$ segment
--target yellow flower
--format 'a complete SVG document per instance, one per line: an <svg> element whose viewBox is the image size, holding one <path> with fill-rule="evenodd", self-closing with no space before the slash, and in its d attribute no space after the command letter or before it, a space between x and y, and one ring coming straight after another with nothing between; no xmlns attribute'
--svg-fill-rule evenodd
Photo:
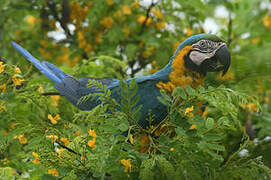
<svg viewBox="0 0 271 180"><path fill-rule="evenodd" d="M114 1L115 0L108 0L106 1L109 6L113 5Z"/></svg>
<svg viewBox="0 0 271 180"><path fill-rule="evenodd" d="M58 105L58 104L60 97L59 95L57 95L49 97L51 98L53 102L50 104L55 107Z"/></svg>
<svg viewBox="0 0 271 180"><path fill-rule="evenodd" d="M16 123L12 123L10 126L10 127L15 128L16 128L17 124Z"/></svg>
<svg viewBox="0 0 271 180"><path fill-rule="evenodd" d="M131 14L131 10L129 6L128 5L124 5L122 8L122 11L124 15L130 15Z"/></svg>
<svg viewBox="0 0 271 180"><path fill-rule="evenodd" d="M89 136L93 137L95 139L97 136L95 132L95 131L90 129L88 132L89 134Z"/></svg>
<svg viewBox="0 0 271 180"><path fill-rule="evenodd" d="M93 49L92 45L88 44L86 44L86 46L84 50L86 53L91 52Z"/></svg>
<svg viewBox="0 0 271 180"><path fill-rule="evenodd" d="M113 21L114 20L110 17L107 17L103 18L101 21L100 19L100 24L106 28L108 29L112 27Z"/></svg>
<svg viewBox="0 0 271 180"><path fill-rule="evenodd" d="M14 136L14 139L17 139L18 137L20 144L26 144L27 142L27 138L24 137L24 135L20 135L18 136Z"/></svg>
<svg viewBox="0 0 271 180"><path fill-rule="evenodd" d="M3 94L4 93L6 92L6 84L2 84L1 86L0 84L0 91L1 89Z"/></svg>
<svg viewBox="0 0 271 180"><path fill-rule="evenodd" d="M48 174L52 174L50 175L57 177L58 176L58 172L57 169L53 168L55 169L50 169L48 170Z"/></svg>
<svg viewBox="0 0 271 180"><path fill-rule="evenodd" d="M21 72L20 68L16 67L14 68L14 72L20 74Z"/></svg>
<svg viewBox="0 0 271 180"><path fill-rule="evenodd" d="M130 160L127 160L123 159L119 162L121 162L121 164L125 166L125 170L124 171L125 173L130 172L131 172L131 165Z"/></svg>
<svg viewBox="0 0 271 180"><path fill-rule="evenodd" d="M262 99L263 103L268 104L269 104L270 100L268 97L263 97L263 101Z"/></svg>
<svg viewBox="0 0 271 180"><path fill-rule="evenodd" d="M187 36L191 36L192 34L192 30L189 28L184 29L186 30L186 32Z"/></svg>
<svg viewBox="0 0 271 180"><path fill-rule="evenodd" d="M96 40L94 41L98 44L102 43L103 40L101 34L97 34L94 40Z"/></svg>
<svg viewBox="0 0 271 180"><path fill-rule="evenodd" d="M253 103L249 103L248 105L247 103L248 110L252 112L257 112L257 108L255 104Z"/></svg>
<svg viewBox="0 0 271 180"><path fill-rule="evenodd" d="M262 18L263 24L266 28L271 29L271 16L269 15L265 15L263 19Z"/></svg>
<svg viewBox="0 0 271 180"><path fill-rule="evenodd" d="M43 47L47 47L48 45L48 41L45 40L41 40L40 43Z"/></svg>
<svg viewBox="0 0 271 180"><path fill-rule="evenodd" d="M28 23L32 25L35 23L36 19L35 17L30 15L31 16L28 16L26 20L27 22Z"/></svg>
<svg viewBox="0 0 271 180"><path fill-rule="evenodd" d="M137 18L137 22L140 24L143 24L145 22L146 16L142 15L141 15ZM146 22L146 25L149 25L152 21L152 20L149 16Z"/></svg>
<svg viewBox="0 0 271 180"><path fill-rule="evenodd" d="M2 160L1 160L3 165L5 165L9 163L9 161L6 157Z"/></svg>
<svg viewBox="0 0 271 180"><path fill-rule="evenodd" d="M0 61L0 72L1 74L4 70L6 65L5 64L4 66L2 61Z"/></svg>
<svg viewBox="0 0 271 180"><path fill-rule="evenodd" d="M21 85L24 80L25 79L22 79L18 78L15 74L13 77L12 75L12 80L15 85Z"/></svg>
<svg viewBox="0 0 271 180"><path fill-rule="evenodd" d="M53 124L57 124L57 121L61 119L59 115L58 114L54 117L50 114L48 114L48 118L51 122Z"/></svg>
<svg viewBox="0 0 271 180"><path fill-rule="evenodd" d="M38 159L34 159L32 162L35 164L39 164L40 162L40 160Z"/></svg>
<svg viewBox="0 0 271 180"><path fill-rule="evenodd" d="M187 114L194 110L194 106L190 106L192 107L186 108L185 113L186 114Z"/></svg>
<svg viewBox="0 0 271 180"><path fill-rule="evenodd" d="M134 140L132 135L130 135L129 140L131 144L134 144Z"/></svg>
<svg viewBox="0 0 271 180"><path fill-rule="evenodd" d="M76 65L80 59L80 56L76 56L76 58L75 56L70 64L70 67L72 67Z"/></svg>
<svg viewBox="0 0 271 180"><path fill-rule="evenodd" d="M128 28L123 28L122 31L124 33L126 38L128 38L130 33L131 33L131 30Z"/></svg>
<svg viewBox="0 0 271 180"><path fill-rule="evenodd" d="M166 23L164 22L159 22L155 24L156 28L159 29L164 29L166 27Z"/></svg>
<svg viewBox="0 0 271 180"><path fill-rule="evenodd" d="M95 145L96 139L94 137L93 139L88 141L88 146L92 147L90 148L95 148L97 146Z"/></svg>
<svg viewBox="0 0 271 180"><path fill-rule="evenodd" d="M258 37L254 37L256 38L253 38L251 42L252 42L253 45L255 45L259 43L261 39Z"/></svg>
<svg viewBox="0 0 271 180"><path fill-rule="evenodd" d="M48 135L50 136L46 136L46 138L50 138L52 143L54 143L58 138L58 136L54 135Z"/></svg>
<svg viewBox="0 0 271 180"><path fill-rule="evenodd" d="M69 142L67 138L65 138L61 137L60 140L61 141L63 142L64 146L68 146L69 144Z"/></svg>
<svg viewBox="0 0 271 180"><path fill-rule="evenodd" d="M197 129L197 126L196 125L191 125L191 127L189 129L193 130L191 129Z"/></svg>
<svg viewBox="0 0 271 180"><path fill-rule="evenodd" d="M2 133L2 135L7 135L8 133L8 131L7 130L3 130Z"/></svg>
<svg viewBox="0 0 271 180"><path fill-rule="evenodd" d="M132 3L132 6L136 8L140 8L140 4L136 1Z"/></svg>
<svg viewBox="0 0 271 180"><path fill-rule="evenodd" d="M142 54L143 57L146 58L147 58L153 54L149 51L144 51Z"/></svg>
<svg viewBox="0 0 271 180"><path fill-rule="evenodd" d="M82 31L78 31L77 34L77 38L78 42L79 42L85 39L84 35Z"/></svg>
<svg viewBox="0 0 271 180"><path fill-rule="evenodd" d="M44 90L42 86L39 86L38 91L38 92L43 93L44 93Z"/></svg>
<svg viewBox="0 0 271 180"><path fill-rule="evenodd" d="M192 107L186 108L185 113L187 115L191 118L195 115L192 113L190 113L194 110L194 106L190 106Z"/></svg>
<svg viewBox="0 0 271 180"><path fill-rule="evenodd" d="M82 134L78 131L76 131L75 134L75 136L80 136Z"/></svg>
<svg viewBox="0 0 271 180"><path fill-rule="evenodd" d="M159 19L163 19L163 15L160 10L152 10L152 13Z"/></svg>
<svg viewBox="0 0 271 180"><path fill-rule="evenodd" d="M36 152L32 152L32 154L37 160L39 158L38 154Z"/></svg>
<svg viewBox="0 0 271 180"><path fill-rule="evenodd" d="M119 18L121 16L121 12L122 11L118 10L113 14L114 18L118 19L116 18Z"/></svg>
<svg viewBox="0 0 271 180"><path fill-rule="evenodd" d="M174 150L174 148L170 148L170 151L173 152Z"/></svg>
<svg viewBox="0 0 271 180"><path fill-rule="evenodd" d="M32 154L35 158L32 162L35 164L39 164L40 162L38 154L34 152L32 152Z"/></svg>
<svg viewBox="0 0 271 180"><path fill-rule="evenodd" d="M47 59L51 59L51 56L50 51L49 53L46 49L42 48L38 48L38 50L43 57Z"/></svg>
<svg viewBox="0 0 271 180"><path fill-rule="evenodd" d="M217 78L218 80L223 82L228 80L236 78L234 77L236 76L232 73L229 72L227 73L223 76L222 77L222 73L219 73L217 76Z"/></svg>

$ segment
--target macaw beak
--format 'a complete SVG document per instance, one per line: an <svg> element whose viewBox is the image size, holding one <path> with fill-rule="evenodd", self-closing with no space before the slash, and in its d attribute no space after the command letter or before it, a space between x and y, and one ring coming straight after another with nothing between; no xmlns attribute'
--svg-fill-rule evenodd
<svg viewBox="0 0 271 180"><path fill-rule="evenodd" d="M226 45L221 46L218 50L217 50L215 54L215 58L216 58L218 62L217 63L217 68L216 66L215 71L223 71L222 74L222 76L224 76L228 70L230 66L231 62L231 56L229 51Z"/></svg>

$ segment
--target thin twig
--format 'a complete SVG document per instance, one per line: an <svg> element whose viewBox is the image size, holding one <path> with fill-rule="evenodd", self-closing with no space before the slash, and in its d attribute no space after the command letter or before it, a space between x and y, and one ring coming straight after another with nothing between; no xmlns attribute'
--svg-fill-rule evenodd
<svg viewBox="0 0 271 180"><path fill-rule="evenodd" d="M141 27L141 29L138 34L138 35L142 35L142 34L144 31L146 27L148 19L150 16L151 9L158 3L158 0L155 4L153 1L153 0L152 1L146 12L146 17Z"/></svg>
<svg viewBox="0 0 271 180"><path fill-rule="evenodd" d="M47 96L60 95L60 93L58 92L45 92L47 93L43 93L40 95Z"/></svg>
<svg viewBox="0 0 271 180"><path fill-rule="evenodd" d="M61 147L69 151L70 152L75 154L81 156L81 154L77 152L76 152L73 150L62 144L58 141L56 141Z"/></svg>

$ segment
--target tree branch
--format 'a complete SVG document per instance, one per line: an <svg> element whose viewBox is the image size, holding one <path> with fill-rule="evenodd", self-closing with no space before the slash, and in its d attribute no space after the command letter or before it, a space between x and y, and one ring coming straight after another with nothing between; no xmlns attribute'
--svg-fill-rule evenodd
<svg viewBox="0 0 271 180"><path fill-rule="evenodd" d="M58 13L56 9L56 4L52 1L51 0L47 2L47 4L53 16L56 20L60 22L60 24L64 31L67 36L68 37L72 37L72 36L67 26L67 23L69 19L70 14L69 9L68 3L64 0L62 6L63 10L62 8L63 13L62 11L62 17L61 19L58 15Z"/></svg>
<svg viewBox="0 0 271 180"><path fill-rule="evenodd" d="M142 35L146 27L148 19L149 18L151 9L158 3L158 0L155 4L152 0L152 2L148 8L146 12L146 17L141 27L141 29L138 34L138 35Z"/></svg>

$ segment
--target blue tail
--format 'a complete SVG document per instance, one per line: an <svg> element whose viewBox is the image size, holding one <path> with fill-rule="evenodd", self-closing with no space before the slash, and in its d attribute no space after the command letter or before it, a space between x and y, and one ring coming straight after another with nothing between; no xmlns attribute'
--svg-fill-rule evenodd
<svg viewBox="0 0 271 180"><path fill-rule="evenodd" d="M95 102L90 102L88 101L78 104L79 99L84 96L94 91L86 86L87 82L88 84L88 79L93 79L91 78L83 78L79 80L76 79L69 75L65 73L54 65L46 61L41 62L34 57L27 51L15 42L11 42L11 43L15 49L19 52L46 76L50 79L55 82L54 87L59 91L60 95L64 96L73 104L77 107L82 110L89 110L96 106ZM103 81L107 82L106 80Z"/></svg>
<svg viewBox="0 0 271 180"><path fill-rule="evenodd" d="M42 73L47 77L56 83L61 83L63 78L67 77L71 77L65 73L55 66L49 63L50 62L43 61L41 62L34 57L26 50L16 43L12 41L11 43L16 50L20 53L28 60L38 69L39 69L41 73Z"/></svg>

